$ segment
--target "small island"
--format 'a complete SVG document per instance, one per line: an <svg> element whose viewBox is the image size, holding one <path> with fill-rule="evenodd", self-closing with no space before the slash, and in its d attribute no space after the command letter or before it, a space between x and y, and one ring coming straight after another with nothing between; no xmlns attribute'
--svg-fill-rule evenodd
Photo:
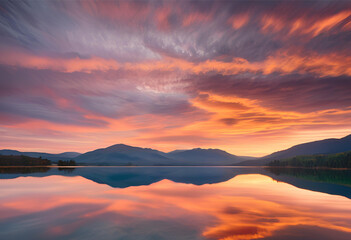
<svg viewBox="0 0 351 240"><path fill-rule="evenodd" d="M59 160L57 164L59 166L75 166L77 165L75 161L73 160L68 160L70 161L66 160L68 161L63 160Z"/></svg>

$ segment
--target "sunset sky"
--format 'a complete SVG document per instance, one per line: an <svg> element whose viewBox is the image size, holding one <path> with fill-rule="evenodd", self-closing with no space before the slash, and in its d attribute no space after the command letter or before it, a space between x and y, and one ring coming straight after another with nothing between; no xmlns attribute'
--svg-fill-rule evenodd
<svg viewBox="0 0 351 240"><path fill-rule="evenodd" d="M14 149L24 151L42 151L55 153L67 151L83 152L119 143L167 151L197 147L206 148L219 148L237 155L262 156L300 143L351 134L351 1L120 1L9 1L1 0L0 8L0 148Z"/></svg>

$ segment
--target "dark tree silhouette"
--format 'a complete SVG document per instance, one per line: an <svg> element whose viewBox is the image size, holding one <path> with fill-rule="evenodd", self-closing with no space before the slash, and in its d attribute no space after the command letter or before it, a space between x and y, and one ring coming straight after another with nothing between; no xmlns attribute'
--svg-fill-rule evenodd
<svg viewBox="0 0 351 240"><path fill-rule="evenodd" d="M68 161L63 160L59 160L58 162L58 166L76 166L76 162L73 160L68 160L70 161L66 160Z"/></svg>
<svg viewBox="0 0 351 240"><path fill-rule="evenodd" d="M284 166L303 167L307 167L311 168L316 167L339 168L351 168L351 152L344 152L340 153L334 154L329 154L309 155L299 156L287 159L279 160L274 160L269 163L268 166Z"/></svg>
<svg viewBox="0 0 351 240"><path fill-rule="evenodd" d="M0 166L46 166L51 165L51 161L47 159L37 158L21 155L0 155Z"/></svg>

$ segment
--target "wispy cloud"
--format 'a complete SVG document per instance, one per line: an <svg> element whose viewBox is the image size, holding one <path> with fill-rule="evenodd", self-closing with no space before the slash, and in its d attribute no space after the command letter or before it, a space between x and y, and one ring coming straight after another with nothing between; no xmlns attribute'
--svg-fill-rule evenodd
<svg viewBox="0 0 351 240"><path fill-rule="evenodd" d="M33 147L44 138L57 143L48 146L48 151L59 147L81 151L118 142L154 147L167 150L197 146L222 148L237 154L264 154L303 141L320 139L321 135L339 137L347 134L351 129L348 119L351 111L351 47L351 4L346 1L300 1L296 2L286 1L253 2L249 1L79 1L0 1L0 16L0 123L7 136L9 148ZM277 138L286 140L277 144ZM20 140L21 133L27 140Z"/></svg>

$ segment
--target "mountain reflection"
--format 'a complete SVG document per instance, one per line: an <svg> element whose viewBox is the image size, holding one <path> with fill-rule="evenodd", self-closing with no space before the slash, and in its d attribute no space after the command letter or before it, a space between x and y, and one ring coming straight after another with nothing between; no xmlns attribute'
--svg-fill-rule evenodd
<svg viewBox="0 0 351 240"><path fill-rule="evenodd" d="M48 167L0 167L0 174L21 174L38 173L44 173L49 171L51 169Z"/></svg>
<svg viewBox="0 0 351 240"><path fill-rule="evenodd" d="M247 174L260 174L268 176L278 181L285 182L300 188L336 195L344 196L351 199L351 170L304 169L300 168L268 168L246 167L75 167L61 167L57 168L37 167L8 168L0 168L0 179L10 179L25 176L29 176L42 177L54 175L71 176L81 176L85 178L101 184L106 184L115 188L124 188L132 186L137 186L148 185L166 179L176 182L198 185L218 183L226 181L236 176Z"/></svg>
<svg viewBox="0 0 351 240"><path fill-rule="evenodd" d="M319 182L329 183L343 185L351 187L351 170L343 170L337 169L339 170L325 169L303 168L296 168L272 167L270 168L266 168L268 171L275 174L275 176L292 176L303 179Z"/></svg>
<svg viewBox="0 0 351 240"><path fill-rule="evenodd" d="M300 189L286 183L278 182L267 176L260 174L241 174L226 181L210 184L197 185L186 183L179 183L165 179L146 186L134 186L123 188L116 188L96 183L80 176L71 177L54 175L41 178L33 177L19 177L15 179L0 181L1 194L0 199L0 239L105 239L196 239L296 239L296 228L300 239L351 239L351 200L344 197Z"/></svg>

